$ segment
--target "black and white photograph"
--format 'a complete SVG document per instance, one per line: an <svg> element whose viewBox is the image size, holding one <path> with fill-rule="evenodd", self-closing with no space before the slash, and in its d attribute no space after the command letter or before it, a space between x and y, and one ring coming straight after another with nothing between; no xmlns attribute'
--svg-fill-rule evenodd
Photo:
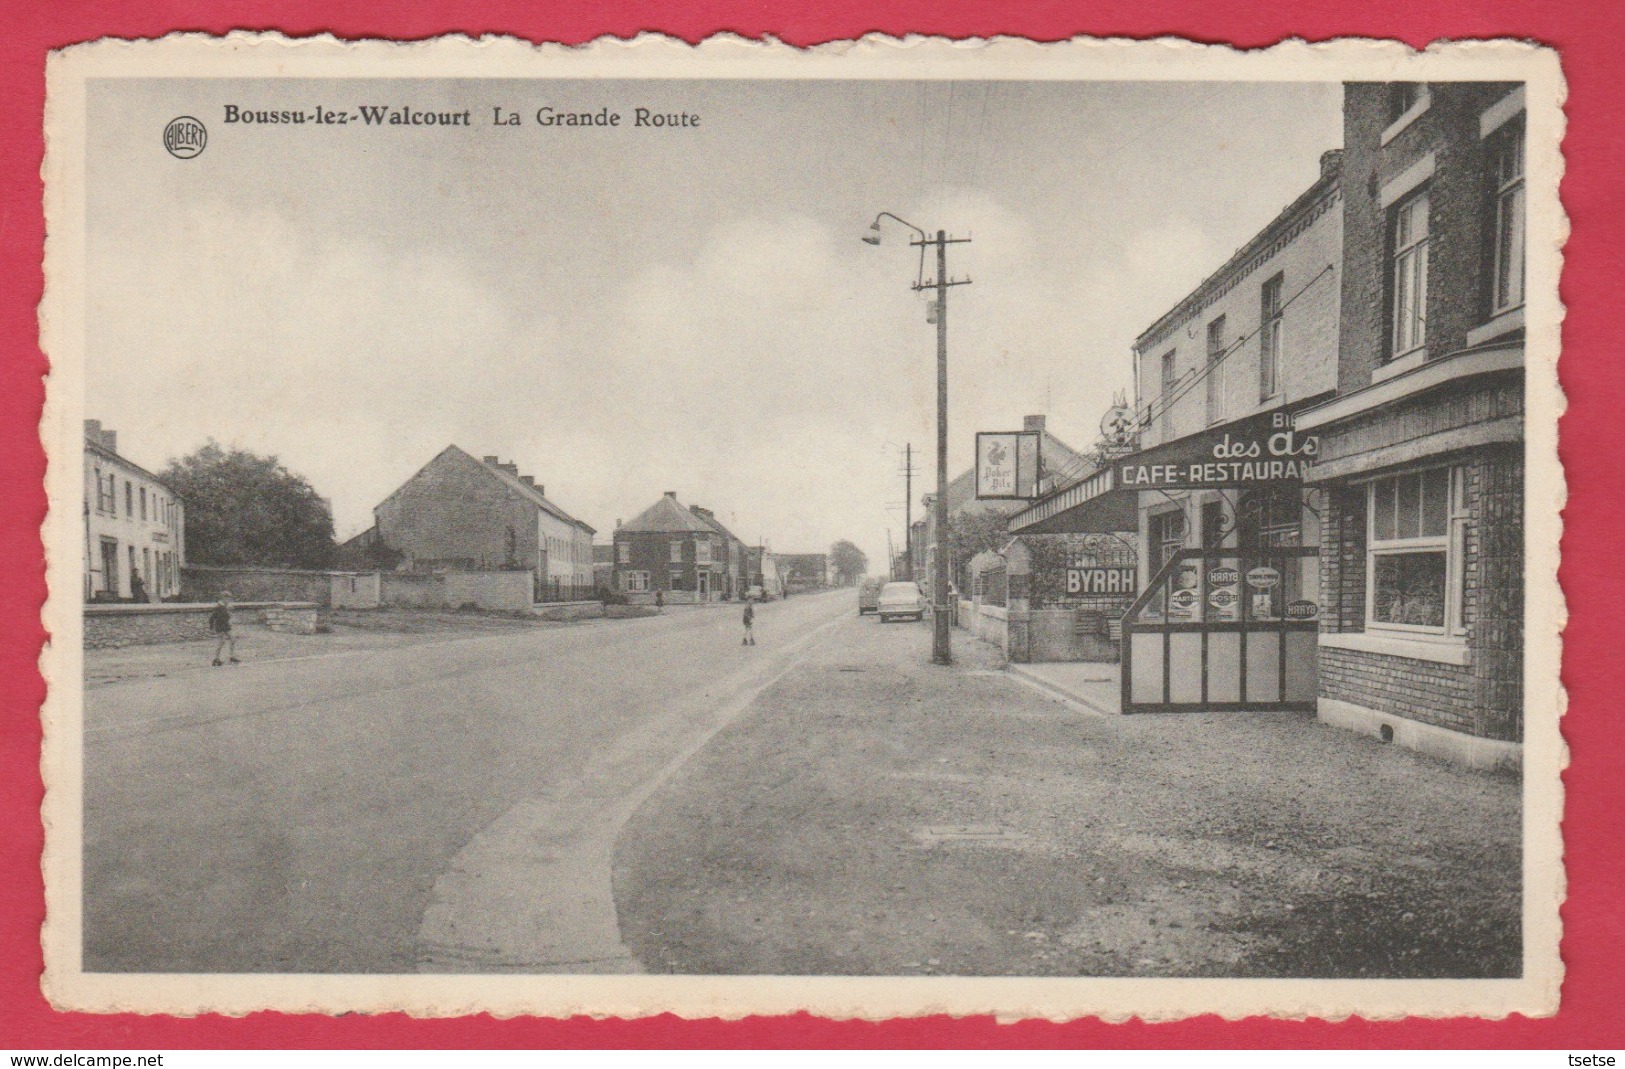
<svg viewBox="0 0 1625 1069"><path fill-rule="evenodd" d="M268 1009L413 1012L1079 1016L1546 1014L1556 1010L1561 864L1557 387L1561 78L1554 53L1511 41L1417 51L1368 41L1247 53L1183 43L865 41L841 48L643 39L570 50L462 39L403 46L243 35L79 46L53 57L47 119L48 607L46 992L62 1008L182 1013Z"/></svg>

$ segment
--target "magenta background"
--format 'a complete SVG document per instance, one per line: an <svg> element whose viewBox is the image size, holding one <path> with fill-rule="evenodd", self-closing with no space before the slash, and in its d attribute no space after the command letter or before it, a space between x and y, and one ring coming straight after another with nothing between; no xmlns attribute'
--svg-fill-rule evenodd
<svg viewBox="0 0 1625 1069"><path fill-rule="evenodd" d="M1621 230L1625 92L1616 9L1608 3L1468 0L1350 4L1345 0L1140 0L1131 3L806 0L797 4L704 0L449 3L315 2L101 2L24 6L13 0L0 33L0 265L0 332L5 354L0 363L0 547L8 566L0 597L0 1020L0 1048L384 1047L1049 1046L1082 1047L1621 1047L1625 1042L1621 1018L1622 885L1621 768L1625 753L1618 721L1625 669L1611 617L1625 602L1625 571L1614 548L1622 515L1616 468L1624 421L1617 417L1625 363L1606 343L1603 305L1615 303L1625 271ZM38 706L44 691L36 666L42 641L44 458L37 434L45 368L36 330L44 227L40 175L45 55L53 48L100 36L151 37L178 30L224 33L234 28L410 39L445 33L500 33L569 43L656 30L694 41L721 30L804 45L876 31L971 36L1010 34L1049 40L1081 33L1142 38L1170 34L1258 48L1292 35L1316 41L1347 34L1396 38L1418 47L1441 38L1519 36L1559 48L1570 89L1563 200L1573 226L1561 292L1568 307L1561 374L1569 400L1561 450L1569 482L1562 576L1571 614L1563 675L1571 700L1563 728L1572 751L1565 828L1570 894L1564 910L1567 976L1556 1018L1339 1023L1201 1018L1167 1024L1081 1022L998 1025L988 1018L851 1023L801 1016L725 1022L459 1019L420 1021L398 1015L342 1019L262 1013L239 1019L108 1016L54 1013L40 996L42 888Z"/></svg>

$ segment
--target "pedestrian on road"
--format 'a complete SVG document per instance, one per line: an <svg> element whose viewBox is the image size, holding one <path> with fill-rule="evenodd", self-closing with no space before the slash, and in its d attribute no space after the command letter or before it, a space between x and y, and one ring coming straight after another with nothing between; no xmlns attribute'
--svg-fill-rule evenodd
<svg viewBox="0 0 1625 1069"><path fill-rule="evenodd" d="M658 612L663 612L664 602L663 589L657 588L655 592L655 606Z"/></svg>
<svg viewBox="0 0 1625 1069"><path fill-rule="evenodd" d="M235 654L235 641L232 628L231 606L230 601L231 595L229 591L223 591L209 617L209 628L217 636L217 644L213 660L213 666L218 667L222 665L221 655L224 651L228 654L230 663L240 663Z"/></svg>
<svg viewBox="0 0 1625 1069"><path fill-rule="evenodd" d="M756 646L753 630L754 612L754 598L747 596L743 612L743 623L744 633L742 639L742 645Z"/></svg>

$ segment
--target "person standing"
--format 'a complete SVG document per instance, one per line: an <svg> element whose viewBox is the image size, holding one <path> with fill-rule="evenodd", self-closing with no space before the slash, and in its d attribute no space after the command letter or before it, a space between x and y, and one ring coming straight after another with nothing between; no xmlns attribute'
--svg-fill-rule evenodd
<svg viewBox="0 0 1625 1069"><path fill-rule="evenodd" d="M230 601L231 595L229 591L223 591L209 617L209 625L211 632L218 638L212 666L222 666L221 653L227 653L230 663L240 663L235 654L235 642L232 626L231 606Z"/></svg>
<svg viewBox="0 0 1625 1069"><path fill-rule="evenodd" d="M148 599L144 582L139 571L132 570L130 583L132 600L137 603L147 603Z"/></svg>
<svg viewBox="0 0 1625 1069"><path fill-rule="evenodd" d="M655 606L658 612L663 612L664 602L664 596L663 589L657 588L655 592Z"/></svg>
<svg viewBox="0 0 1625 1069"><path fill-rule="evenodd" d="M743 611L743 623L744 633L742 639L742 645L756 646L753 630L754 613L754 598L747 596Z"/></svg>

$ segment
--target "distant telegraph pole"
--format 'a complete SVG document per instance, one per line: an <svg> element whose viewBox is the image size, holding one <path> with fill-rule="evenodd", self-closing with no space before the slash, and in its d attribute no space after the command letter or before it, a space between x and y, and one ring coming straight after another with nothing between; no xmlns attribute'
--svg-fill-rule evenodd
<svg viewBox="0 0 1625 1069"><path fill-rule="evenodd" d="M934 633L932 659L936 664L951 664L949 573L947 534L947 461L948 443L947 420L947 296L949 287L971 283L969 278L950 280L947 273L946 249L948 244L968 243L970 239L950 239L943 230L938 230L934 238L921 229L889 212L880 212L862 240L871 245L879 245L881 240L880 219L889 218L915 232L918 237L909 244L921 249L919 271L913 289L917 292L934 289L936 298L932 306L931 320L937 326L937 492L934 504L935 560L932 596ZM936 252L936 278L928 280L924 275L926 247L934 247Z"/></svg>
<svg viewBox="0 0 1625 1069"><path fill-rule="evenodd" d="M912 443L905 443L905 465L902 472L905 478L905 548L903 574L900 579L911 581L914 579L912 556L912 477L914 473L914 467L912 463Z"/></svg>

